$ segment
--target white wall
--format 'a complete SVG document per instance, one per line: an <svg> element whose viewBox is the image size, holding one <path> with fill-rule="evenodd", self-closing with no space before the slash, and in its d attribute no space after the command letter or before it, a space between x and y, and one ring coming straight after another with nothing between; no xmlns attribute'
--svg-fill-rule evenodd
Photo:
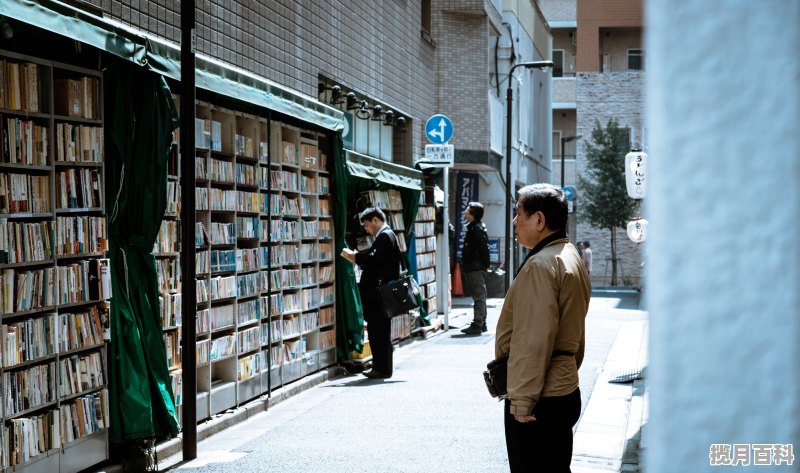
<svg viewBox="0 0 800 473"><path fill-rule="evenodd" d="M648 381L651 409L646 435L646 472L723 471L709 466L709 444L793 443L796 459L793 468L737 467L735 471L799 471L800 463L800 179L800 2L793 0L728 0L723 6L707 0L650 0L646 1L648 71L649 183L646 216L651 222L647 300L650 310L651 356Z"/></svg>

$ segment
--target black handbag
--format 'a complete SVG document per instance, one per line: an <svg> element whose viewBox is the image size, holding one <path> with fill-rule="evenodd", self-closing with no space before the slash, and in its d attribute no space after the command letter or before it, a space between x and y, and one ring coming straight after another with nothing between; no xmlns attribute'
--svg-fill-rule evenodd
<svg viewBox="0 0 800 473"><path fill-rule="evenodd" d="M420 290L417 283L412 276L408 273L403 255L400 252L396 241L393 241L397 250L400 262L403 269L398 280L390 281L389 283L377 286L377 290L384 306L386 316L390 318L420 307L419 300Z"/></svg>
<svg viewBox="0 0 800 473"><path fill-rule="evenodd" d="M506 355L494 360L487 364L487 369L483 373L485 382L488 390L491 396L500 400L507 398L507 370L508 356Z"/></svg>

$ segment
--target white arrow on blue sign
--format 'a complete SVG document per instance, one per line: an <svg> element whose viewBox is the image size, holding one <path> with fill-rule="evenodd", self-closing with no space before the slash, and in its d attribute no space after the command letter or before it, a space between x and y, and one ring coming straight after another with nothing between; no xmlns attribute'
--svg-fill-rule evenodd
<svg viewBox="0 0 800 473"><path fill-rule="evenodd" d="M562 189L565 194L566 199L569 201L573 201L575 197L575 189L571 186L566 186Z"/></svg>
<svg viewBox="0 0 800 473"><path fill-rule="evenodd" d="M446 144L452 136L453 132L453 125L449 118L440 114L431 116L427 121L425 127L427 139L434 144Z"/></svg>

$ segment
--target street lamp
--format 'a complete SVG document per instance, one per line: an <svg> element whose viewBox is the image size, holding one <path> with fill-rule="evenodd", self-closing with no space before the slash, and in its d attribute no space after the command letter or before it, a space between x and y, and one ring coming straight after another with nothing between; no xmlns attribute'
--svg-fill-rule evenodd
<svg viewBox="0 0 800 473"><path fill-rule="evenodd" d="M561 189L563 190L565 186L565 159L564 155L565 151L565 143L580 139L583 135L575 135L564 138L563 136L561 139Z"/></svg>
<svg viewBox="0 0 800 473"><path fill-rule="evenodd" d="M508 76L506 96L506 205L506 252L505 256L506 272L505 289L507 293L510 286L512 276L511 259L512 229L511 231L512 195L511 168L511 148L512 134L511 130L512 120L512 111L513 93L511 80L514 70L519 67L523 67L527 69L538 68L542 70L553 67L553 61L535 61L515 64L511 66Z"/></svg>

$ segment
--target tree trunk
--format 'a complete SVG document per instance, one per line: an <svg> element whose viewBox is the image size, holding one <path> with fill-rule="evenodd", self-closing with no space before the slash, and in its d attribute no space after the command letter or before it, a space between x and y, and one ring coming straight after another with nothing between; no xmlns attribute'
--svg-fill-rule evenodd
<svg viewBox="0 0 800 473"><path fill-rule="evenodd" d="M611 285L613 286L617 286L617 267L616 244L616 228L612 226L611 231L611 242L610 240L612 270Z"/></svg>

